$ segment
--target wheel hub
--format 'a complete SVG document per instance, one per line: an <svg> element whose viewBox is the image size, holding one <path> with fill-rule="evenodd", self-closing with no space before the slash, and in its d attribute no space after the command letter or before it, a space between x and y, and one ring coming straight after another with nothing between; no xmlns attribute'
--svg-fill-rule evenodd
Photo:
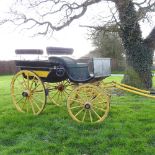
<svg viewBox="0 0 155 155"><path fill-rule="evenodd" d="M63 84L61 84L57 86L57 89L62 92L62 90L63 92L65 88Z"/></svg>
<svg viewBox="0 0 155 155"><path fill-rule="evenodd" d="M89 109L91 108L91 103L87 102L86 102L84 106L84 108L88 110Z"/></svg>
<svg viewBox="0 0 155 155"><path fill-rule="evenodd" d="M30 96L30 92L28 91L23 91L22 94L23 97L29 97Z"/></svg>

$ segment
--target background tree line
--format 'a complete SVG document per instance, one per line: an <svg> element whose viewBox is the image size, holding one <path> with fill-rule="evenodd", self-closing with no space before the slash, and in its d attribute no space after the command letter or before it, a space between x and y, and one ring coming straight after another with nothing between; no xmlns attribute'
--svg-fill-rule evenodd
<svg viewBox="0 0 155 155"><path fill-rule="evenodd" d="M93 46L94 44L95 49L85 56L88 57L104 57L111 58L112 60L112 71L124 71L125 69L125 52L122 43L121 38L120 38L118 33L116 32L110 32L98 31L94 30L96 31L91 31L90 35L89 33L89 37L92 41Z"/></svg>
<svg viewBox="0 0 155 155"><path fill-rule="evenodd" d="M14 74L17 70L15 65L15 61L0 61L0 75Z"/></svg>

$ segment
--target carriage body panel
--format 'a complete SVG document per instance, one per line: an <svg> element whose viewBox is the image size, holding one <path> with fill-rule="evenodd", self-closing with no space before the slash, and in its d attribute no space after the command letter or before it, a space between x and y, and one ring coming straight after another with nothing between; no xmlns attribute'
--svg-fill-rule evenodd
<svg viewBox="0 0 155 155"><path fill-rule="evenodd" d="M23 60L17 60L16 62L16 66L21 70L28 70L32 71L38 75L44 82L59 82L68 79L73 82L78 83L85 83L91 81L93 81L93 79L98 79L100 80L110 76L111 72L110 67L110 58L95 58L83 60L83 62L77 62L79 61L68 57L57 57L53 56L48 58L50 59L42 61L36 60L37 61Z"/></svg>
<svg viewBox="0 0 155 155"><path fill-rule="evenodd" d="M16 62L16 66L21 70L28 70L32 71L40 77L43 81L44 82L59 82L67 79L66 73L65 72L63 66L60 68L59 64L55 64L51 62L47 61L30 61L22 60L24 61L18 60ZM64 71L63 75L60 75L60 76L57 74L58 70L62 70Z"/></svg>

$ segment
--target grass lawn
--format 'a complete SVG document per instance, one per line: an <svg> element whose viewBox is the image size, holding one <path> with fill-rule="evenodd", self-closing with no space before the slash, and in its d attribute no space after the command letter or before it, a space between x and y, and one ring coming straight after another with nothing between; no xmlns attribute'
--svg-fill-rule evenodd
<svg viewBox="0 0 155 155"><path fill-rule="evenodd" d="M23 155L151 155L155 154L155 100L153 100L143 97L126 93L121 96L113 96L111 100L111 107L109 115L104 122L95 125L87 124L79 124L72 120L68 114L66 107L56 107L48 103L43 113L38 116L34 116L29 114L23 114L18 112L13 105L9 94L10 92L10 86L11 76L0 76L0 146L0 155L14 155L18 154ZM114 80L120 82L122 77L110 77L105 80L110 81Z"/></svg>

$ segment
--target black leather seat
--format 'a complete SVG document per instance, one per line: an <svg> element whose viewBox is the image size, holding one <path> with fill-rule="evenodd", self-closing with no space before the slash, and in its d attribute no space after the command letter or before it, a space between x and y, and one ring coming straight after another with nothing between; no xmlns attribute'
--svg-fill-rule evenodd
<svg viewBox="0 0 155 155"><path fill-rule="evenodd" d="M69 57L49 57L49 61L52 63L59 64L65 68L68 76L71 81L76 82L86 82L91 79L92 79L92 78L89 73L88 68L88 64L84 63L77 63L76 60L73 59Z"/></svg>

